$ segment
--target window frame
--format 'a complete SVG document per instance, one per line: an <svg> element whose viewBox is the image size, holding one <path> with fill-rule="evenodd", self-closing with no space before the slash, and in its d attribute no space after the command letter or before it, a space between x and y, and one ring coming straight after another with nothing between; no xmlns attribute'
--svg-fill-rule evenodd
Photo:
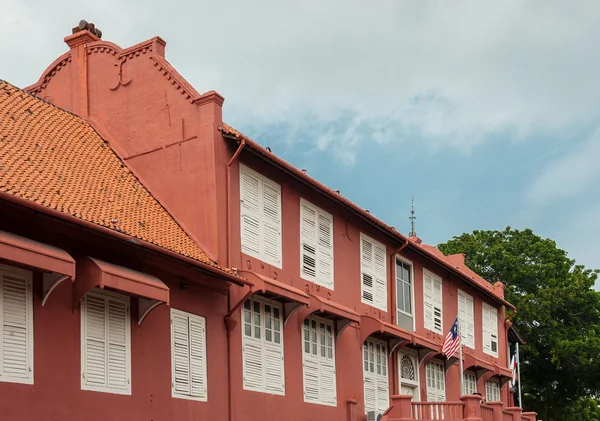
<svg viewBox="0 0 600 421"><path fill-rule="evenodd" d="M413 322L413 332L416 328L415 321L415 291L414 270L414 266L413 262L398 254L395 257L395 274L394 278L396 285L396 311L401 313L412 318ZM400 309L398 305L398 282L406 283L403 279L399 281L398 276L398 261L410 267L409 273L410 279L410 298L411 312L409 313L405 311Z"/></svg>
<svg viewBox="0 0 600 421"><path fill-rule="evenodd" d="M34 385L34 330L33 319L34 315L33 290L33 275L32 271L9 265L4 264L0 264L0 273L2 277L5 273L16 277L23 278L25 282L26 292L26 297L25 308L27 320L26 325L27 347L28 373L28 377L17 377L5 375L0 372L0 383L6 383ZM3 302L4 280L0 277L0 329L4 324L2 315L3 307ZM2 334L0 331L0 364L2 364L3 347Z"/></svg>
<svg viewBox="0 0 600 421"><path fill-rule="evenodd" d="M410 387L414 387L416 391L417 395L413 397L413 402L417 402L421 401L420 382L419 364L418 355L416 351L412 351L406 348L397 352L398 366L398 390L401 391L402 385L405 384ZM404 356L408 357L412 362L416 378L416 381L407 380L402 377L401 370L401 360Z"/></svg>
<svg viewBox="0 0 600 421"><path fill-rule="evenodd" d="M262 393L284 396L286 392L285 381L285 361L284 357L285 353L284 342L284 323L283 306L280 302L261 296L255 294L244 302L241 308L241 313L242 357L242 385L244 390ZM263 384L261 388L251 386L246 384L245 379L245 366L244 347L247 341L255 344L260 344L263 353L267 347L275 347L279 348L282 356L282 390L278 391L268 390L266 380L266 366L263 359L262 373L263 377ZM272 328L270 329L272 336L272 341L266 341L266 332L265 305L271 306L271 309L277 309L279 313L279 330L276 332L275 323L274 310L272 310L271 323ZM255 313L254 303L260 304L260 338L256 338ZM245 306L248 301L250 305L251 324L250 322L251 336L246 335L246 325L248 324L245 317L248 310ZM275 333L279 333L280 343L275 342L276 336Z"/></svg>
<svg viewBox="0 0 600 421"><path fill-rule="evenodd" d="M462 345L463 345L471 349L475 349L475 304L474 297L460 289L457 289L457 301L459 322L461 337ZM465 303L467 297L471 299L472 307L472 313L473 317L471 321L472 330L471 332L473 340L472 343L465 343L464 339L464 335L462 335L463 331L463 324L460 320L460 297L461 295L465 297Z"/></svg>
<svg viewBox="0 0 600 421"><path fill-rule="evenodd" d="M447 396L446 391L446 376L445 367L444 363L440 360L436 359L432 359L427 363L425 368L426 378L426 384L427 402L430 402L428 397L430 388L429 383L430 385L430 371L428 368L430 364L435 365L435 369L431 370L437 375L436 369L441 367L441 371L443 384L443 389L434 388L431 390L435 390L435 393L438 394L443 390L444 398L442 401L434 401L437 402L444 402ZM437 376L433 381L437 383Z"/></svg>
<svg viewBox="0 0 600 421"><path fill-rule="evenodd" d="M482 349L484 353L493 357L498 358L499 354L499 333L500 329L498 327L499 319L498 312L498 308L488 304L486 302L482 302L482 324L481 322L482 330ZM488 326L490 330L489 335L490 333L489 352L486 349L486 332L484 324L486 308L490 313L490 317L492 313L495 314L495 324ZM492 349L492 336L495 330L496 341L496 350L495 353ZM495 325L495 329L491 327Z"/></svg>
<svg viewBox="0 0 600 421"><path fill-rule="evenodd" d="M384 244L361 232L360 235L360 274L361 296L361 303L365 304L386 312L388 311L388 303L389 299L388 294L388 272L387 268L388 264L387 246ZM376 246L384 250L384 269L383 278L385 284L383 302L383 306L379 306L376 302L376 291L375 287L377 282L376 280L375 257L376 255L375 250ZM363 241L367 241L370 242L373 250L372 259L373 257L373 269L368 268L368 272L365 272L363 264ZM364 297L364 281L363 277L365 273L372 276L372 292L373 300L370 302L366 301ZM373 273L368 273L370 271Z"/></svg>
<svg viewBox="0 0 600 421"><path fill-rule="evenodd" d="M486 381L486 401L492 402L501 401L501 388L499 380L494 378L491 378ZM497 391L497 396L498 399L490 399L490 394L495 394L495 391ZM492 396L492 397L496 397L496 396Z"/></svg>
<svg viewBox="0 0 600 421"><path fill-rule="evenodd" d="M465 394L473 394L478 393L478 384L477 386L478 381L476 373L470 370L465 370L463 373L463 382L465 386L465 390L462 392ZM471 388L467 389L467 384L471 384L474 385L474 390L473 392Z"/></svg>
<svg viewBox="0 0 600 421"><path fill-rule="evenodd" d="M202 316L180 310L179 309L171 308L170 314L171 350L171 364L172 398L206 402L208 401L208 387L207 364L207 341L206 318ZM175 315L187 318L188 320L188 346L191 350L191 332L189 332L189 323L191 319L201 323L203 328L203 337L202 342L204 346L202 350L203 356L203 366L202 368L205 388L203 395L198 395L186 394L176 391L175 384L175 367L174 344L174 327L173 316ZM190 367L190 378L192 375Z"/></svg>
<svg viewBox="0 0 600 421"><path fill-rule="evenodd" d="M318 404L328 406L337 406L337 371L335 341L336 336L334 324L332 321L316 316L307 316L302 324L301 342L302 350L303 378L303 386L304 402L314 404ZM306 389L306 379L305 366L307 358L316 361L320 364L324 360L333 364L334 373L333 377L334 397L334 402L328 402L324 401L322 395L323 391L321 391L323 374L319 367L319 399L313 400L307 398ZM316 324L315 328L316 342L313 342L312 337L313 332L312 327L312 323ZM327 327L330 327L331 337L331 347L329 347L328 342L329 337L327 333ZM325 326L324 338L320 331L321 323ZM307 330L306 322L308 322L308 342L306 336ZM312 351L316 345L316 356ZM328 351L331 351L331 357L328 356ZM324 349L326 355L321 355ZM307 353L307 344L309 348ZM322 344L323 338L325 342Z"/></svg>
<svg viewBox="0 0 600 421"><path fill-rule="evenodd" d="M265 263L278 268L282 270L283 264L283 205L281 185L270 179L260 173L241 163L239 165L239 189L240 217L240 251L243 253L260 260ZM243 179L244 173L259 180L258 204L261 209L257 218L259 218L259 253L255 253L248 249L244 249L244 217L245 215L243 206ZM278 255L279 261L274 260L265 254L264 245L264 240L261 244L260 239L265 237L265 224L263 210L260 205L262 205L264 200L264 184L277 191L279 196L279 220L278 224L279 232L279 240Z"/></svg>
<svg viewBox="0 0 600 421"><path fill-rule="evenodd" d="M300 277L305 280L311 282L329 289L334 290L335 283L334 260L335 262L334 247L334 219L333 215L303 198L300 198ZM311 208L315 213L316 217L317 243L315 249L315 276L311 276L303 272L303 248L304 244L302 236L304 222L302 216L303 212L302 207ZM330 220L331 238L331 277L330 282L323 281L323 275L319 272L318 257L319 253L318 234L319 214Z"/></svg>
<svg viewBox="0 0 600 421"><path fill-rule="evenodd" d="M122 395L132 395L132 375L131 362L132 358L131 339L131 303L130 296L103 289L95 288L85 294L80 304L81 314L80 320L81 330L80 344L81 348L81 390ZM126 311L125 321L126 353L126 371L128 379L127 388L123 389L112 388L109 386L101 386L87 385L85 375L87 366L86 363L86 340L87 296L93 295L114 301L119 301L125 305ZM107 330L108 319L105 313L105 329ZM106 375L108 384L108 375L109 369L107 363L107 368ZM108 353L105 358L108 359Z"/></svg>
<svg viewBox="0 0 600 421"><path fill-rule="evenodd" d="M383 412L388 408L378 408L379 399L378 392L377 393L379 383L384 381L386 386L388 407L390 401L389 370L388 349L387 345L384 341L370 337L363 342L362 351L363 385L363 393L364 391L366 377L373 377L375 382L375 412ZM366 398L366 393L363 394L365 412L368 412ZM383 350L382 354L377 352L377 345ZM385 368L385 374L381 374L381 368ZM369 348L370 343L373 347L372 353ZM380 356L380 363L377 363L377 357ZM380 368L380 373L375 372L377 368ZM370 371L370 366L373 365L373 371ZM365 359L365 351L367 354L367 359ZM371 355L373 356L373 360L370 359ZM364 368L366 364L367 369Z"/></svg>
<svg viewBox="0 0 600 421"><path fill-rule="evenodd" d="M432 316L434 318L431 320L432 326L432 330L426 326L427 321L425 317L425 305L423 305L423 326L426 329L432 332L440 335L444 335L444 298L443 300L444 292L444 282L442 277L427 269L423 268L423 304L425 303L425 274L432 278L432 293L433 293L434 289L434 284L437 279L440 283L440 326L440 331L435 330L435 307L434 298L432 294Z"/></svg>

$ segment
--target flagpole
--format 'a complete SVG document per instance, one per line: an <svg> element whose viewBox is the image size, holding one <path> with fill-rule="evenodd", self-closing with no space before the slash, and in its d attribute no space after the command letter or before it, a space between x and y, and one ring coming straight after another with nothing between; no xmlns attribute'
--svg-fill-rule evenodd
<svg viewBox="0 0 600 421"><path fill-rule="evenodd" d="M516 351L517 367L518 387L519 403L519 407L523 408L522 399L521 384L520 363L519 344L520 343L516 342Z"/></svg>
<svg viewBox="0 0 600 421"><path fill-rule="evenodd" d="M464 395L464 383L463 362L462 343L462 339L461 326L460 321L458 321L459 333L459 356L460 378L461 392L461 396Z"/></svg>

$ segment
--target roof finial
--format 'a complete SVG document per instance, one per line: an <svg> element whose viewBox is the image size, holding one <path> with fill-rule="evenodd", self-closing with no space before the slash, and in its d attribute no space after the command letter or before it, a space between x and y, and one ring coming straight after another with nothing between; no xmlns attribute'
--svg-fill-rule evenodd
<svg viewBox="0 0 600 421"><path fill-rule="evenodd" d="M411 210L409 218L411 221L411 230L409 234L409 237L417 237L417 235L415 231L415 220L416 218L414 208L414 195L412 198Z"/></svg>

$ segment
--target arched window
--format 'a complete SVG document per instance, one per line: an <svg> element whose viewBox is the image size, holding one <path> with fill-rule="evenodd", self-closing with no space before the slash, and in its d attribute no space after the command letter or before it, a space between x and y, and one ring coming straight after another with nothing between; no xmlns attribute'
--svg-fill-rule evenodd
<svg viewBox="0 0 600 421"><path fill-rule="evenodd" d="M401 394L408 394L413 396L413 401L420 401L418 368L417 357L407 352L399 352L398 355L399 379L400 383L400 390Z"/></svg>

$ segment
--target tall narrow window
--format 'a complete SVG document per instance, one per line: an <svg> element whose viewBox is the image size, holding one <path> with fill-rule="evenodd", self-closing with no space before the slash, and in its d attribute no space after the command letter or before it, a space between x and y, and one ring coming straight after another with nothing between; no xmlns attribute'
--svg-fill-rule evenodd
<svg viewBox="0 0 600 421"><path fill-rule="evenodd" d="M242 332L243 338L242 352L243 356L243 381L244 389L254 391L281 395L285 395L283 336L283 324L280 304L266 299L257 297L245 301L243 311L244 327Z"/></svg>
<svg viewBox="0 0 600 421"><path fill-rule="evenodd" d="M458 312L460 333L464 345L473 349L475 348L474 329L474 309L473 298L471 295L467 294L460 290L458 290Z"/></svg>
<svg viewBox="0 0 600 421"><path fill-rule="evenodd" d="M304 387L304 398L305 402L315 403L332 406L336 406L337 402L336 385L335 354L333 324L329 321L315 317L311 317L304 320L303 329L303 365Z"/></svg>
<svg viewBox="0 0 600 421"><path fill-rule="evenodd" d="M442 334L443 324L442 299L442 279L439 277L428 271L424 270L423 277L424 305L424 327L438 334Z"/></svg>
<svg viewBox="0 0 600 421"><path fill-rule="evenodd" d="M427 388L427 402L444 402L446 397L445 392L445 372L443 363L441 361L431 360L426 366Z"/></svg>
<svg viewBox="0 0 600 421"><path fill-rule="evenodd" d="M82 333L82 379L81 386L83 390L88 390L120 394L131 394L131 371L130 302L129 297L106 291L95 290L86 294L82 302L82 321L81 325Z"/></svg>
<svg viewBox="0 0 600 421"><path fill-rule="evenodd" d="M483 348L484 352L495 357L498 357L498 320L497 309L483 302L482 307L482 314Z"/></svg>
<svg viewBox="0 0 600 421"><path fill-rule="evenodd" d="M387 364L387 348L384 343L376 340L366 340L363 345L363 359L365 411L368 412L372 411L383 412L389 407L389 388Z"/></svg>
<svg viewBox="0 0 600 421"><path fill-rule="evenodd" d="M33 384L33 314L32 291L32 276L31 272L5 265L0 265L0 382L5 382L29 384Z"/></svg>
<svg viewBox="0 0 600 421"><path fill-rule="evenodd" d="M243 165L240 165L241 235L241 242L242 252L259 259L278 268L282 268L282 239L281 216L281 189L279 185Z"/></svg>
<svg viewBox="0 0 600 421"><path fill-rule="evenodd" d="M206 356L206 323L203 317L180 311L175 309L171 309L171 345L172 367L172 397L203 401L207 401Z"/></svg>
<svg viewBox="0 0 600 421"><path fill-rule="evenodd" d="M476 374L470 371L466 371L463 373L464 393L465 394L469 394L471 395L477 393L477 381Z"/></svg>
<svg viewBox="0 0 600 421"><path fill-rule="evenodd" d="M486 382L486 400L489 401L500 401L500 385L498 380L496 379L491 379Z"/></svg>
<svg viewBox="0 0 600 421"><path fill-rule="evenodd" d="M398 362L400 385L400 393L413 396L413 401L420 401L418 367L417 359L416 355L403 352L398 352Z"/></svg>
<svg viewBox="0 0 600 421"><path fill-rule="evenodd" d="M411 265L404 261L396 258L396 276L397 298L398 311L407 315L412 316L412 269Z"/></svg>
<svg viewBox="0 0 600 421"><path fill-rule="evenodd" d="M334 287L333 264L333 218L330 214L311 204L303 199L301 199L301 216L300 220L301 240L301 274L302 278L331 289Z"/></svg>
<svg viewBox="0 0 600 421"><path fill-rule="evenodd" d="M361 267L362 289L362 302L387 312L387 290L386 281L387 277L386 264L386 249L384 245L370 238L361 233Z"/></svg>

